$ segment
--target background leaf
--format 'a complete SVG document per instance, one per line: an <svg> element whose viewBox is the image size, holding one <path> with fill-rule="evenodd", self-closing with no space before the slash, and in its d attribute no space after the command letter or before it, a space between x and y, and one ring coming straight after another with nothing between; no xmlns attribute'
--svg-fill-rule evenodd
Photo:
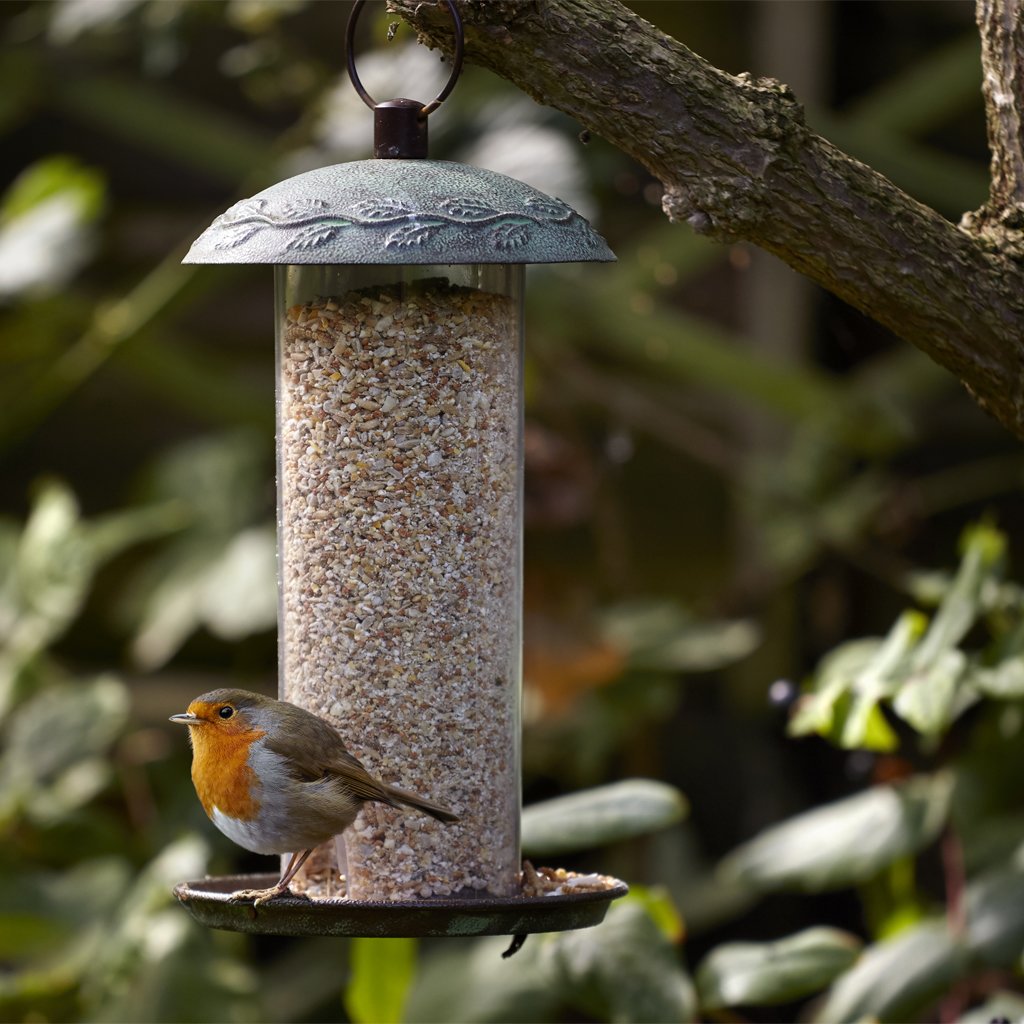
<svg viewBox="0 0 1024 1024"><path fill-rule="evenodd" d="M445 943L421 964L405 1012L407 1024L431 1024L444 1020L498 1024L549 1019L560 1001L560 987L557 982L549 936L531 936L519 952L507 961L501 955L510 945L506 937L488 938L461 944Z"/></svg>
<svg viewBox="0 0 1024 1024"><path fill-rule="evenodd" d="M525 856L546 856L585 849L627 839L666 827L682 819L689 809L685 797L673 787L654 780L629 779L604 786L567 795L524 808L522 819L522 847Z"/></svg>
<svg viewBox="0 0 1024 1024"><path fill-rule="evenodd" d="M716 1009L729 1006L785 1003L819 990L852 965L860 953L861 942L852 934L829 928L812 928L782 939L765 943L727 943L715 948L701 963L695 976L701 1008Z"/></svg>
<svg viewBox="0 0 1024 1024"><path fill-rule="evenodd" d="M602 616L602 632L606 640L624 653L631 667L641 670L704 671L743 658L755 649L761 638L755 624L748 620L713 622L698 619L676 604L664 601L635 601L617 605Z"/></svg>
<svg viewBox="0 0 1024 1024"><path fill-rule="evenodd" d="M987 998L984 1003L968 1011L958 1018L958 1024L991 1024L999 1020L1007 1020L1014 1021L1024 1017L1024 996L1011 991L1002 991L994 993Z"/></svg>
<svg viewBox="0 0 1024 1024"><path fill-rule="evenodd" d="M102 173L69 156L50 156L33 164L19 175L0 200L0 302L24 294L39 296L55 292L73 278L90 259L95 241L92 229L103 208L105 197L105 183Z"/></svg>
<svg viewBox="0 0 1024 1024"><path fill-rule="evenodd" d="M816 1010L813 1019L824 1024L843 1024L872 1019L885 1023L914 1019L920 1010L941 994L948 991L965 970L968 954L952 937L945 922L929 921L906 930L893 938L869 947L852 969L838 979L824 1001Z"/></svg>
<svg viewBox="0 0 1024 1024"><path fill-rule="evenodd" d="M696 999L692 982L679 963L674 949L642 906L628 897L610 907L606 921L594 928L561 934L554 944L554 957L570 1001L593 1013L606 1014L612 1022L635 1022L692 1021L696 1015Z"/></svg>
<svg viewBox="0 0 1024 1024"><path fill-rule="evenodd" d="M411 938L378 939L356 938L350 942L350 959L351 979L345 991L345 1006L350 1018L359 1024L399 1024L403 1019L403 1011L416 970L417 941Z"/></svg>
<svg viewBox="0 0 1024 1024"><path fill-rule="evenodd" d="M869 879L893 861L916 852L935 839L948 816L953 783L951 775L941 774L928 777L918 777L898 785L879 785L845 799L796 816L766 830L731 853L719 867L725 877L762 891L787 888L815 891L841 887Z"/></svg>
<svg viewBox="0 0 1024 1024"><path fill-rule="evenodd" d="M1016 911L1024 897L1024 848L1019 848L1010 866L992 869L976 878L968 885L965 894L965 908L967 920L967 932L965 943L971 954L987 966L1007 968L1015 966L1024 951L1024 922Z"/></svg>
<svg viewBox="0 0 1024 1024"><path fill-rule="evenodd" d="M0 762L0 832L20 814L42 824L53 823L92 799L110 781L111 769L105 753L128 722L128 699L124 686L109 676L90 681L50 686L20 706L3 727L4 747Z"/></svg>

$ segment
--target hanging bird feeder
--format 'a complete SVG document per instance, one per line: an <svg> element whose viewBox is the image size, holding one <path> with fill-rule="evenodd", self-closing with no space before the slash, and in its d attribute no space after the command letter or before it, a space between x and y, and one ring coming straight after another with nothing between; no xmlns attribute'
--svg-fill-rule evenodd
<svg viewBox="0 0 1024 1024"><path fill-rule="evenodd" d="M523 285L525 264L615 260L607 245L570 206L508 176L458 163L427 159L427 118L453 89L462 63L462 25L454 2L446 0L457 40L450 80L434 101L373 101L358 79L352 45L362 0L354 5L348 27L348 69L354 87L374 113L374 158L327 167L289 178L230 208L195 241L184 263L274 264L276 301L280 625L280 696L329 720L373 775L454 808L460 820L450 824L368 803L344 837L344 852L322 847L298 879L306 894L282 896L257 907L229 900L231 891L270 884L265 876L238 876L183 883L175 893L200 921L216 927L283 934L412 935L524 934L595 925L626 886L609 879L578 886L531 872L525 890L519 844L520 792Z"/></svg>

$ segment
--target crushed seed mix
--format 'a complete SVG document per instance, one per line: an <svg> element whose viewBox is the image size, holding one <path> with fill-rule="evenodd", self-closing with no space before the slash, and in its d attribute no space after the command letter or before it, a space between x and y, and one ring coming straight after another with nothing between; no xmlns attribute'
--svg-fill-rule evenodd
<svg viewBox="0 0 1024 1024"><path fill-rule="evenodd" d="M519 330L516 303L507 297L430 280L414 286L377 288L288 308L280 334L279 441L283 696L319 713L336 725L354 754L384 780L452 808L462 821L448 826L410 810L367 804L346 834L349 896L366 900L511 895L519 889L520 514Z"/></svg>

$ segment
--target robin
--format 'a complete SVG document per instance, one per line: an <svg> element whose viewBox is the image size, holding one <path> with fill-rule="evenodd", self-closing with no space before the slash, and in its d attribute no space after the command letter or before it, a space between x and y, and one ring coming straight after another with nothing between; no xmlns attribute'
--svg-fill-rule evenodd
<svg viewBox="0 0 1024 1024"><path fill-rule="evenodd" d="M260 854L292 854L276 885L266 890L243 890L232 894L232 899L253 899L257 906L283 893L314 848L346 830L366 800L413 808L446 823L458 821L456 814L425 799L375 779L347 749L339 733L323 719L295 705L239 689L217 689L193 699L185 713L172 715L169 720L188 725L193 754L191 775L198 796L208 816L221 831L241 847Z"/></svg>

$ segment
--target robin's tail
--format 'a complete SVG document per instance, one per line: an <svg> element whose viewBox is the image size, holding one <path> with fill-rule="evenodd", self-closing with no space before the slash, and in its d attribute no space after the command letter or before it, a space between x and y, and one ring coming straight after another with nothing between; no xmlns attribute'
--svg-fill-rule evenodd
<svg viewBox="0 0 1024 1024"><path fill-rule="evenodd" d="M393 786L385 786L387 796L396 804L406 805L418 810L442 822L447 823L457 822L460 818L451 811L418 796Z"/></svg>

